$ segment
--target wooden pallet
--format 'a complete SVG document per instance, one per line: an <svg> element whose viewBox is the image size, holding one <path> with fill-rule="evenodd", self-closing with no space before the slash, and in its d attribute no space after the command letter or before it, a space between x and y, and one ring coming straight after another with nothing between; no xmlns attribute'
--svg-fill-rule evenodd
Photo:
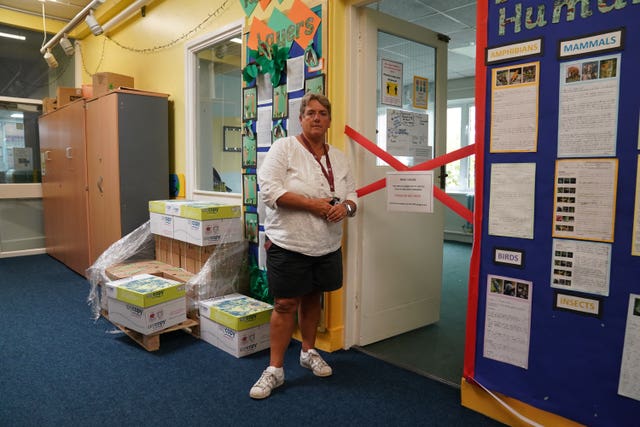
<svg viewBox="0 0 640 427"><path fill-rule="evenodd" d="M113 322L112 323L127 335L148 351L157 351L160 347L160 335L166 333L178 330L184 330L191 333L191 329L199 325L198 321L189 318L181 323L154 333L147 335L141 333L130 329L126 327Z"/></svg>

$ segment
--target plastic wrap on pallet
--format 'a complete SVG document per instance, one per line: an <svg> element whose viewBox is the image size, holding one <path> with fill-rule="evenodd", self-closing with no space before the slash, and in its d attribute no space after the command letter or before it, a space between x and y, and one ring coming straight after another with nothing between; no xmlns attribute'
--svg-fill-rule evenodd
<svg viewBox="0 0 640 427"><path fill-rule="evenodd" d="M91 286L88 302L91 307L93 320L100 318L100 290L99 285L110 281L105 272L108 267L127 261L132 261L146 259L154 259L155 244L150 229L150 223L148 221L114 243L101 254L91 267L86 270L86 276Z"/></svg>
<svg viewBox="0 0 640 427"><path fill-rule="evenodd" d="M245 294L249 291L248 245L247 241L219 244L199 272L187 282L186 287L188 304L187 311L197 313L199 301L232 293L241 293Z"/></svg>
<svg viewBox="0 0 640 427"><path fill-rule="evenodd" d="M199 301L209 298L234 293L249 293L248 242L243 240L238 242L218 244L200 270L186 283L188 308L188 313L197 314ZM91 286L88 302L91 307L93 320L97 319L101 316L100 285L112 281L105 272L109 267L126 262L134 262L144 260L153 260L155 256L155 241L154 236L150 231L150 222L148 221L110 246L87 271L87 277Z"/></svg>

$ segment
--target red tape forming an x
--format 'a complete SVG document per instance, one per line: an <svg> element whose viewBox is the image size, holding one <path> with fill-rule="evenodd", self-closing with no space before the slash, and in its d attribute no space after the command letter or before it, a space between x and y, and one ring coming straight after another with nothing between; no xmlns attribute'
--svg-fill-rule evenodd
<svg viewBox="0 0 640 427"><path fill-rule="evenodd" d="M428 171L457 160L466 157L475 153L475 144L469 145L462 148L411 167L406 166L395 158L349 126L345 126L345 134L364 148L372 153L398 171ZM473 224L473 213L438 187L434 185L434 196L444 204L468 222ZM356 190L359 198L381 189L386 186L386 180L384 178Z"/></svg>

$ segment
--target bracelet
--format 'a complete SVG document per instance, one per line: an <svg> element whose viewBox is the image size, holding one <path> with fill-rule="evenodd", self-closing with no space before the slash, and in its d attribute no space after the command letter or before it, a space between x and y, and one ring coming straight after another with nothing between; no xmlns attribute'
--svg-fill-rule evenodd
<svg viewBox="0 0 640 427"><path fill-rule="evenodd" d="M349 203L345 201L345 202L342 203L344 204L347 211L347 215L348 217L352 217L355 216L355 211Z"/></svg>

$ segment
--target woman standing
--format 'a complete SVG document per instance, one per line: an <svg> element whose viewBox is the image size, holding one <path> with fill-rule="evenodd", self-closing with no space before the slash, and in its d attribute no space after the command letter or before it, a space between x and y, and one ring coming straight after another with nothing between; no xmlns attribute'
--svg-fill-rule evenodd
<svg viewBox="0 0 640 427"><path fill-rule="evenodd" d="M270 291L275 300L270 325L270 364L249 392L252 398L263 399L284 382L284 357L296 325L296 314L302 337L300 365L311 370L314 375L323 377L332 375L332 370L315 349L316 335L321 313L322 293L339 289L342 285L342 219L354 216L357 209L355 185L345 154L326 143L326 134L331 122L331 104L325 96L309 92L302 98L299 118L302 129L301 135L282 138L275 141L260 168L258 179L261 196L266 206L265 226L267 257L267 274Z"/></svg>

